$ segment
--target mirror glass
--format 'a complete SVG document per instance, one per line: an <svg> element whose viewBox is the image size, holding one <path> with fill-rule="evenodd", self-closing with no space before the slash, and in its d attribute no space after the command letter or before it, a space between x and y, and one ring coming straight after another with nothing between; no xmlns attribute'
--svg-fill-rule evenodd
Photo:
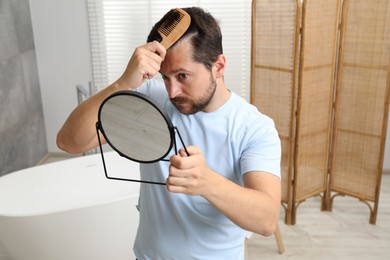
<svg viewBox="0 0 390 260"><path fill-rule="evenodd" d="M98 117L99 128L109 145L121 155L127 158L138 162L147 163L155 162L164 158L172 148L174 132L172 124L168 118L148 97L140 93L131 91L119 92L112 95L105 100L100 107Z"/></svg>
<svg viewBox="0 0 390 260"><path fill-rule="evenodd" d="M142 163L153 163L161 160L166 161L170 161L166 157L173 147L177 155L176 132L184 149L189 157L189 154L178 130L158 106L148 97L142 93L131 91L121 91L113 94L104 100L99 108L98 115L98 120L96 124L96 130L105 174L108 179L146 183L152 184L167 185L163 182L161 182L114 177L108 176L100 134L101 132L109 145L121 156L134 161Z"/></svg>

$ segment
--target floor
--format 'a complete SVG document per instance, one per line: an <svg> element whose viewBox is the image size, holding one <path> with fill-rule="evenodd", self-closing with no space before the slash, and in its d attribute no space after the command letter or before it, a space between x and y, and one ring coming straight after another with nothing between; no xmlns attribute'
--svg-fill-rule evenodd
<svg viewBox="0 0 390 260"><path fill-rule="evenodd" d="M297 214L297 221L296 225L285 225L283 220L284 214L284 209L282 209L279 226L285 247L285 251L282 255L277 252L277 245L274 237L262 237L258 235L252 236L247 245L249 258L250 260L265 259L297 259L301 260L310 259L330 259L334 260L339 259L345 260L350 259L389 259L390 253L390 173L386 173L382 175L382 180L378 214L377 218L376 225L369 224L369 210L367 205L353 198L340 196L335 198L332 212L324 212L320 211L320 197L314 197L304 202L298 207Z"/></svg>
<svg viewBox="0 0 390 260"><path fill-rule="evenodd" d="M320 211L320 197L314 197L302 203L299 207L297 213L297 223L294 225L288 225L284 224L284 208L281 212L279 226L285 249L283 254L278 253L276 241L274 236L268 237L263 237L255 234L247 241L247 257L249 260L268 259L297 259L301 260L310 259L330 259L335 260L340 259L344 260L375 259L389 259L390 251L390 173L384 173L382 179L381 191L378 214L376 225L369 224L368 220L369 216L369 210L367 206L356 199L348 197L337 197L335 198L332 212L324 212ZM69 158L60 154L52 154L43 159L42 163L47 163ZM0 244L0 260L13 260L7 257Z"/></svg>

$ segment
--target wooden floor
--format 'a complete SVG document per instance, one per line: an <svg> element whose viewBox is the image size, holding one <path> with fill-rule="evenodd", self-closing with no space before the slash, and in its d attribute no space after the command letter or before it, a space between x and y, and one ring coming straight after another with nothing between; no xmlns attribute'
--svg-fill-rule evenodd
<svg viewBox="0 0 390 260"><path fill-rule="evenodd" d="M288 225L284 224L284 208L281 213L279 226L285 247L285 253L279 254L277 250L277 246L274 236L265 238L255 234L248 241L247 246L248 260L267 259L329 259L333 260L340 259L390 259L390 173L383 174L382 181L378 213L376 225L369 224L369 211L368 206L354 198L337 196L334 200L332 212L326 212L320 211L320 198L316 197L309 199L301 204L298 208L297 213L297 223L294 225Z"/></svg>
<svg viewBox="0 0 390 260"><path fill-rule="evenodd" d="M320 211L320 198L316 197L309 199L301 204L297 211L297 223L294 225L288 225L284 224L284 208L281 213L279 226L281 233L285 249L283 254L278 253L276 241L274 237L263 237L255 234L248 240L247 247L247 260L270 259L297 259L301 260L310 259L352 260L365 259L390 259L390 173L384 173L382 179L380 199L376 226L369 223L369 209L366 205L354 198L337 196L334 200L332 212L326 212ZM62 156L52 155L45 159L45 163L60 160ZM2 249L0 244L0 260L10 260Z"/></svg>

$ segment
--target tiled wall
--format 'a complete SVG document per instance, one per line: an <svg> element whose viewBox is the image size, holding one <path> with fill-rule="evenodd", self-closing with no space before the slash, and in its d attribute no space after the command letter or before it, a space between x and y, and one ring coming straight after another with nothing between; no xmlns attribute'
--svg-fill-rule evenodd
<svg viewBox="0 0 390 260"><path fill-rule="evenodd" d="M1 0L0 3L0 176L24 168L34 166L38 161L44 157L47 152L47 147L41 96L33 36L29 4L29 0Z"/></svg>

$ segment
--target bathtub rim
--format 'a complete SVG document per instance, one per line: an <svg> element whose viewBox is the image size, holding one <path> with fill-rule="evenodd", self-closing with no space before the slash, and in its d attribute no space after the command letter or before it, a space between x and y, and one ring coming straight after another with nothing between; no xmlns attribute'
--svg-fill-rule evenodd
<svg viewBox="0 0 390 260"><path fill-rule="evenodd" d="M71 207L51 207L48 209L33 209L29 212L15 209L11 207L5 207L5 210L0 207L0 217L28 217L54 214L72 211L78 209L93 207L98 205L102 205L133 198L139 196L140 188L140 183L136 182L121 181L108 179L104 176L104 173L100 154L93 154L50 163L26 168L4 175L0 177L0 187L8 182L13 182L12 178L23 178L25 174L29 178L33 178L34 174L40 174L40 169L44 171L43 175L47 175L51 178L57 177L45 170L65 166L69 162L73 163L77 166L86 168L90 171L85 171L86 175L81 177L88 178L90 174L93 178L96 171L100 172L96 177L97 185L109 185L111 189L115 189L115 183L118 183L118 188L124 191L111 196L97 198L93 200L87 199L81 203L78 203ZM105 156L106 156L112 159L119 158L125 162L129 162L129 160L121 158L113 151L105 152ZM130 164L139 171L139 163L131 162L130 160ZM16 201L16 203L20 203L23 199L23 196ZM6 200L8 195L12 195L12 193L6 193L5 196ZM77 190L81 195L81 190ZM119 162L118 167L122 166ZM32 170L32 174L28 172ZM6 179L11 178L11 181ZM34 201L29 202L34 204ZM42 192L39 196L42 196Z"/></svg>

